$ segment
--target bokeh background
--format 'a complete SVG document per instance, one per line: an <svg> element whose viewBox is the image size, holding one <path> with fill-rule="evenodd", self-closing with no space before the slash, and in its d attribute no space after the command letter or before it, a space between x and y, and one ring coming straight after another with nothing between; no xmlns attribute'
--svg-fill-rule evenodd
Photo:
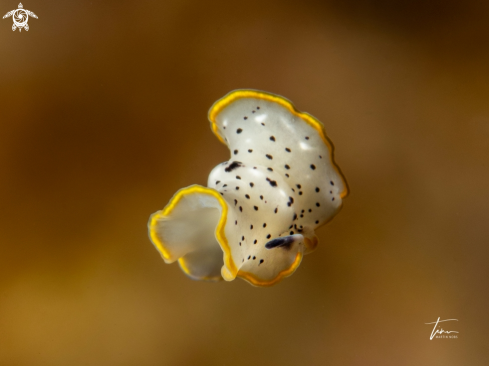
<svg viewBox="0 0 489 366"><path fill-rule="evenodd" d="M484 1L422 0L228 1L213 0L71 1L25 1L23 6L40 17L29 21L30 31L11 32L12 18L0 22L0 365L407 365L489 365L489 296L489 3ZM329 225L319 230L320 245L292 276L273 288L254 288L240 279L230 283L202 283L187 279L176 264L165 265L147 238L146 222L151 213L163 207L177 189L194 183L205 184L210 169L230 156L226 148L210 133L206 112L215 100L236 88L255 88L283 95L323 122L336 147L336 158L352 188L342 211ZM458 318L443 329L459 331L458 339L429 340L432 320ZM0 1L1 15L18 7L15 1Z"/></svg>

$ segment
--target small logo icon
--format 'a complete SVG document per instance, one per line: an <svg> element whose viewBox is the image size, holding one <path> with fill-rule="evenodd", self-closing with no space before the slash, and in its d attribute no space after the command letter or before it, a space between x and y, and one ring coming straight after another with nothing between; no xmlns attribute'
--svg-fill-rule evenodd
<svg viewBox="0 0 489 366"><path fill-rule="evenodd" d="M19 2L18 9L13 10L4 15L3 18L4 19L11 16L13 17L13 23L12 30L15 31L18 27L19 33L23 27L27 32L29 29L29 27L27 23L28 21L29 16L31 16L37 19L37 15L32 12L28 10L23 9L23 4Z"/></svg>
<svg viewBox="0 0 489 366"><path fill-rule="evenodd" d="M424 323L427 324L435 324L431 334L430 336L430 340L433 340L433 338L445 338L456 339L459 337L456 335L450 334L453 333L460 333L457 331L447 331L440 327L439 327L439 323L443 322L452 321L459 321L456 319L452 319L440 320L439 316L436 322ZM438 327L441 329L437 329Z"/></svg>

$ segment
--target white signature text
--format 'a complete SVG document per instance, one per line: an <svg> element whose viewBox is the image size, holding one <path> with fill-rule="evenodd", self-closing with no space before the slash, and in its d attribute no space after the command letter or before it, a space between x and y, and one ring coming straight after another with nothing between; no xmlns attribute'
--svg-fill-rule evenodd
<svg viewBox="0 0 489 366"><path fill-rule="evenodd" d="M439 323L443 322L452 321L459 321L456 319L452 319L440 320L439 316L436 322L424 323L427 324L435 324L431 334L430 339L431 340L436 336L436 338L457 338L457 336L441 336L444 334L458 333L460 332L454 331L449 331L443 330L443 328L437 329ZM438 337L437 334L438 334L440 335Z"/></svg>

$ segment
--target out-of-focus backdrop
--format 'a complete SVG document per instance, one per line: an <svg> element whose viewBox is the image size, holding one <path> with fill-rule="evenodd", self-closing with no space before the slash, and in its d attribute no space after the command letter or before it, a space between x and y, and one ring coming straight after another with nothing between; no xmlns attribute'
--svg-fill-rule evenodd
<svg viewBox="0 0 489 366"><path fill-rule="evenodd" d="M438 0L222 1L172 0L160 1L24 1L24 7L38 15L38 19L29 18L29 31L11 31L12 18L0 20L0 365L8 365L362 365L489 365L489 296L489 2ZM254 288L241 280L216 284L191 281L174 265L165 265L147 237L146 221L151 213L164 207L175 191L192 183L205 184L211 168L230 157L226 148L210 132L206 112L215 100L236 88L255 88L283 95L323 122L336 147L336 158L352 188L342 211L329 225L319 230L320 247L305 259L295 274L273 288ZM442 329L458 331L458 339L429 339L433 320L456 318ZM18 7L16 1L0 1L1 15Z"/></svg>

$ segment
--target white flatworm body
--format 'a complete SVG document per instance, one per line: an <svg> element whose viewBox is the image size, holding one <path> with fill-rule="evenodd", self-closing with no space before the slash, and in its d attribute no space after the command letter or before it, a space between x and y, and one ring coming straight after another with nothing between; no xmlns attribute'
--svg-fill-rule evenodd
<svg viewBox="0 0 489 366"><path fill-rule="evenodd" d="M293 273L300 263L304 254L314 250L318 242L314 230L332 219L341 208L343 199L348 193L347 183L333 158L333 145L327 137L322 124L309 114L298 112L287 99L265 92L250 90L235 90L216 102L209 111L211 127L216 136L229 147L231 154L230 160L215 167L209 175L207 187L195 185L179 190L166 207L152 215L148 224L150 238L167 264L178 260L183 271L193 279L217 280L224 279L229 281L240 277L257 286L270 286Z"/></svg>

